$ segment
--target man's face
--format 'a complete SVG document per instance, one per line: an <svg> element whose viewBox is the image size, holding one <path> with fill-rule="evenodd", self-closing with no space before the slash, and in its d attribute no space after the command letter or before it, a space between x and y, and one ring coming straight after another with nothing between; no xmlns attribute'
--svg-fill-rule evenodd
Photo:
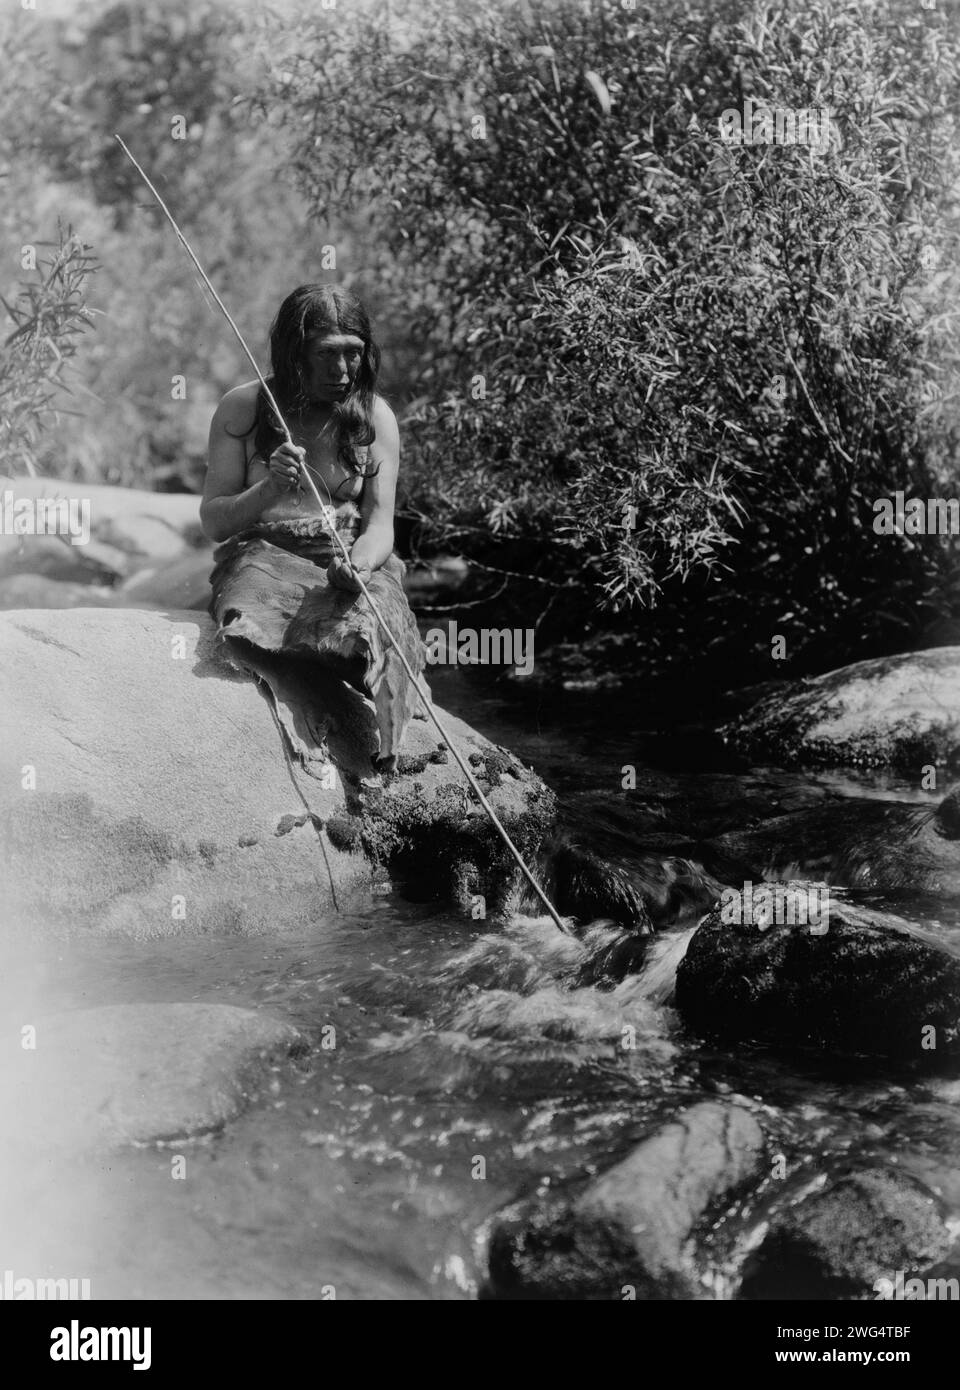
<svg viewBox="0 0 960 1390"><path fill-rule="evenodd" d="M364 344L362 339L354 335L329 332L308 335L305 341L304 364L304 379L307 392L314 402L326 404L342 401L353 385L362 359Z"/></svg>

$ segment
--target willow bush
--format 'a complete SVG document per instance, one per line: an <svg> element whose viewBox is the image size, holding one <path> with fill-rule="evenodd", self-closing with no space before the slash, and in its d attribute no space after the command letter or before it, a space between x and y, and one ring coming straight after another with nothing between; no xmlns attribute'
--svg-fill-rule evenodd
<svg viewBox="0 0 960 1390"><path fill-rule="evenodd" d="M169 226L112 137L119 132L159 188L256 351L264 352L270 320L289 288L312 276L328 237L307 222L304 200L289 184L269 128L251 124L238 99L251 85L252 46L243 33L244 16L217 0L181 0L159 7L147 0L98 1L66 12L12 10L0 20L0 46L10 61L0 102L0 291L12 304L20 291L21 246L52 239L58 210L93 252L101 269L89 287L95 329L81 341L70 365L73 398L55 391L48 403L61 409L61 421L47 412L43 434L33 434L33 464L40 473L79 481L200 490L205 466L208 426L219 395L252 373ZM22 437L20 423L10 423L8 441ZM340 237L341 265L350 263L349 249Z"/></svg>
<svg viewBox="0 0 960 1390"><path fill-rule="evenodd" d="M25 213L16 163L35 160L62 120L64 109L57 97L46 53L29 27L7 17L0 32L8 69L0 94L0 244L6 252L6 270L0 282L0 468L6 475L37 474L45 434L68 407L65 399L77 378L71 374L82 336L95 322L88 301L91 274L97 268L91 247L68 225L47 215L35 220Z"/></svg>
<svg viewBox="0 0 960 1390"><path fill-rule="evenodd" d="M419 0L415 7L314 9L285 31L269 25L261 43L270 74L258 104L288 135L295 172L320 219L347 207L370 207L371 240L394 254L385 295L420 347L406 424L408 499L423 545L443 546L571 588L549 616L554 637L574 640L609 629L661 661L710 654L745 677L770 673L771 636L782 634L794 670L916 643L958 600L949 538L875 535L872 501L898 490L925 497L956 493L958 31L949 15L911 3L809 0L780 5L664 0L528 0L467 7ZM770 109L828 111L830 139L822 145L724 142L719 119L749 99Z"/></svg>

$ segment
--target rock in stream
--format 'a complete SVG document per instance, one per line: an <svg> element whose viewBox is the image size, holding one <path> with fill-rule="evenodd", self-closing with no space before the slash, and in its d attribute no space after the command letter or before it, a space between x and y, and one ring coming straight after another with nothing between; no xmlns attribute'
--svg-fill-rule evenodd
<svg viewBox="0 0 960 1390"><path fill-rule="evenodd" d="M960 1055L960 953L939 938L889 914L855 906L829 893L825 885L794 882L786 884L760 884L718 903L699 925L678 968L675 1001L683 1020L697 1032L729 1042L747 1041L787 1048L812 1048L833 1054L894 1059L931 1071L956 1062Z"/></svg>
<svg viewBox="0 0 960 1390"><path fill-rule="evenodd" d="M749 758L773 758L782 763L828 764L868 767L894 766L918 773L924 764L960 767L960 646L947 646L859 662L774 691L720 731L729 742Z"/></svg>
<svg viewBox="0 0 960 1390"><path fill-rule="evenodd" d="M499 1299L569 1299L599 1301L634 1299L695 1299L706 1295L699 1281L692 1235L707 1214L730 1202L760 1173L764 1151L763 1134L754 1116L743 1106L706 1101L693 1106L643 1139L623 1160L586 1185L580 1193L518 1203L501 1214L493 1230L490 1246L488 1296Z"/></svg>

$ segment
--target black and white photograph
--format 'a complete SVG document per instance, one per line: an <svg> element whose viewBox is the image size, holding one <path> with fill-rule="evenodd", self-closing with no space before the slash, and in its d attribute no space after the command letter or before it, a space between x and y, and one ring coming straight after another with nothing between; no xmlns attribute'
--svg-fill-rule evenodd
<svg viewBox="0 0 960 1390"><path fill-rule="evenodd" d="M39 1366L87 1362L158 1373L200 1368L177 1341L193 1308L242 1356L244 1320L312 1302L657 1302L629 1326L671 1337L674 1358L712 1356L708 1325L751 1347L768 1375L786 1363L921 1364L924 1342L952 1326L960 1282L960 5L944 0L2 0L0 54L0 1326Z"/></svg>

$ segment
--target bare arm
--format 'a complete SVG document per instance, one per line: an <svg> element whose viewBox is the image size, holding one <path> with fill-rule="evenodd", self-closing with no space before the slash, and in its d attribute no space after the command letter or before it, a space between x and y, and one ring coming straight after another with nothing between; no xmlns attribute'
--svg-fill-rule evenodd
<svg viewBox="0 0 960 1390"><path fill-rule="evenodd" d="M208 464L200 510L201 525L207 537L218 543L254 524L269 504L282 494L283 486L272 469L270 476L245 489L245 453L242 435L252 424L256 400L257 382L228 391L218 406L211 423L208 450ZM292 477L296 475L295 454L303 452L291 449L290 469Z"/></svg>
<svg viewBox="0 0 960 1390"><path fill-rule="evenodd" d="M399 431L394 413L384 401L378 399L374 410L373 421L377 436L370 450L376 473L365 480L361 504L361 531L351 550L351 562L356 569L373 571L383 565L394 549L394 513L400 454Z"/></svg>
<svg viewBox="0 0 960 1390"><path fill-rule="evenodd" d="M394 413L384 400L377 398L372 420L377 435L369 450L376 474L365 479L360 509L361 515L360 533L350 552L351 567L341 558L335 559L327 571L330 581L339 587L353 591L359 591L354 572L366 583L372 572L382 566L392 553L394 544L394 511L399 462L399 431Z"/></svg>

